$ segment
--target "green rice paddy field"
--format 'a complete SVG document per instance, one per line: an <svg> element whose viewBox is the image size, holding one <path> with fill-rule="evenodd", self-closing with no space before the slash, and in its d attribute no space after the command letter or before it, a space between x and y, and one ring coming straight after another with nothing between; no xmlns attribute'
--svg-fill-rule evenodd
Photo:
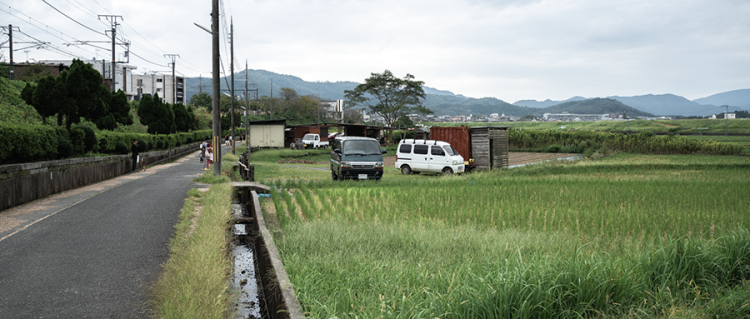
<svg viewBox="0 0 750 319"><path fill-rule="evenodd" d="M594 161L589 159L567 164L541 164L520 168L458 176L400 175L395 168L387 168L382 181L332 182L326 164L302 164L284 167L267 157L260 152L254 154L259 180L277 188L264 204L266 217L282 231L275 241L307 317L314 318L547 318L551 317L686 318L731 318L750 316L750 226L750 158L745 156L655 155L621 154Z"/></svg>

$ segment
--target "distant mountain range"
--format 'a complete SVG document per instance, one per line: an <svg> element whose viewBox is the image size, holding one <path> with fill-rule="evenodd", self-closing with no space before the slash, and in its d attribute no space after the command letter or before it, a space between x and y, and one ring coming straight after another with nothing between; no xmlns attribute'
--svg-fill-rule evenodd
<svg viewBox="0 0 750 319"><path fill-rule="evenodd" d="M578 95L563 101L551 101L521 100L511 104L496 98L470 98L447 91L428 87L423 87L427 97L424 101L424 105L434 111L436 115L488 115L495 113L518 117L529 115L541 117L543 113L558 113L563 112L584 114L627 113L629 117L661 115L708 115L724 112L722 105L730 105L729 111L750 109L750 88L720 93L691 101L683 97L671 94L653 95L652 94L629 97L585 98ZM258 89L258 96L271 96L271 83L273 83L273 95L277 97L282 87L292 88L300 95L312 95L324 100L343 99L344 91L354 89L359 83L350 81L330 82L307 82L296 76L279 74L268 71L251 69L247 71L249 95L252 99L255 95L254 89ZM210 77L201 78L186 78L187 99L201 91L211 92ZM244 96L245 88L245 70L235 74L235 91L237 95ZM221 78L221 90L228 93L230 77Z"/></svg>
<svg viewBox="0 0 750 319"><path fill-rule="evenodd" d="M725 108L720 107L724 105L729 105L729 111L743 110L750 109L750 89L742 89L717 94L707 97L698 99L691 101L683 97L671 94L652 95L652 94L629 97L612 96L607 98L622 102L624 104L642 111L658 115L702 116L725 112ZM517 105L536 107L545 107L565 103L572 100L580 100L584 98L577 96L564 101L554 101L548 100L541 102L533 100L524 100L513 103Z"/></svg>

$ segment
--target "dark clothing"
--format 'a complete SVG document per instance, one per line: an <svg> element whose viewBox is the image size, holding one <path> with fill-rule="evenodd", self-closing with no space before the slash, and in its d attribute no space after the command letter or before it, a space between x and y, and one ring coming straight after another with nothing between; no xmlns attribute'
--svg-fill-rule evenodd
<svg viewBox="0 0 750 319"><path fill-rule="evenodd" d="M137 146L135 143L131 145L132 157L132 171L135 171L137 166L137 161L139 153L138 152Z"/></svg>

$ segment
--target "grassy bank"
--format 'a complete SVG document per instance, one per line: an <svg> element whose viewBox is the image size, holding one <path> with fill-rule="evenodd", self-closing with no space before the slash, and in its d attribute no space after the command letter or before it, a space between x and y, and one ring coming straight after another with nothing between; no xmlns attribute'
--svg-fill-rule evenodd
<svg viewBox="0 0 750 319"><path fill-rule="evenodd" d="M316 178L290 179L278 174L277 192L268 201L285 233L277 243L297 293L308 317L469 318L481 317L526 318L565 317L672 317L693 318L750 316L748 307L750 268L750 237L745 229L750 222L746 209L750 204L743 193L750 183L747 158L734 156L667 155L661 156L623 154L596 161L583 160L573 164L544 164L504 171L448 177L414 175L404 176L388 169L382 182L334 182ZM302 177L307 170L299 167L295 175Z"/></svg>
<svg viewBox="0 0 750 319"><path fill-rule="evenodd" d="M231 217L231 207L232 189L227 183L234 177L231 173L232 162L237 162L237 156L229 153L222 158L222 176L214 176L211 170L205 172L195 181L211 184L210 188L205 192L194 189L190 190L181 212L174 236L170 241L170 258L163 266L164 270L154 287L151 299L155 318L228 318L233 316L229 311L233 294L228 287L232 262L229 255L229 226L228 221ZM236 154L244 153L244 148L236 148Z"/></svg>

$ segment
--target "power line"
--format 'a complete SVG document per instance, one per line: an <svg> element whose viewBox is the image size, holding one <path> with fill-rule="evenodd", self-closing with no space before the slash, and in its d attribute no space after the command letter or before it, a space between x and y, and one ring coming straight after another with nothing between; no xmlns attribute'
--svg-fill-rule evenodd
<svg viewBox="0 0 750 319"><path fill-rule="evenodd" d="M44 3L48 5L55 10L64 16L68 18L74 22L98 34L102 35L106 37L106 34L102 33L91 28L81 23L67 15L50 4L45 0L42 0Z"/></svg>
<svg viewBox="0 0 750 319"><path fill-rule="evenodd" d="M8 10L0 8L0 10L18 19L23 22L27 23L32 26L54 37L63 41L70 41L63 38L58 35L51 32L46 29L51 29L75 41L79 41L79 40L45 24L44 23L29 16L20 11L16 10L16 12L25 16L29 19L27 20L23 18L18 16L12 12L11 13L12 8L0 0L0 4L8 6ZM88 54L96 54L87 50L77 47L78 50L84 51ZM30 21L34 21L39 24L40 24L47 28L45 29Z"/></svg>

